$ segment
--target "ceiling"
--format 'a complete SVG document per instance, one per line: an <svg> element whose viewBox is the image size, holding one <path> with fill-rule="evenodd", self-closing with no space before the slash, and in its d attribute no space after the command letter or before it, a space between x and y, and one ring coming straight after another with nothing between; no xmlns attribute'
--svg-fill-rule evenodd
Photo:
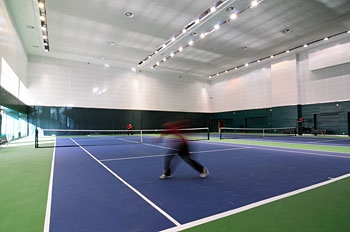
<svg viewBox="0 0 350 232"><path fill-rule="evenodd" d="M99 64L107 64L128 69L132 67L153 72L163 70L206 78L210 75L247 63L335 34L350 30L350 0L263 0L258 6L250 8L251 0L222 0L222 5L213 13L208 15L197 24L189 28L187 33L179 35L174 42L162 49L162 45L208 9L215 4L214 0L199 0L195 1L183 0L94 0L46 0L47 23L49 39L49 52L44 52L37 0L6 0L12 14L27 54L53 57ZM229 20L217 30L213 30L214 24L227 20L232 12L236 12L239 16L234 20ZM180 46L185 46L184 50L169 59L170 53L176 51ZM205 31L213 31L201 40L200 34ZM125 12L134 12L134 17L125 17ZM186 45L190 39L196 41L192 46ZM149 59L146 58L160 48L159 52ZM160 61L159 67L154 65ZM168 58L165 63L162 58ZM142 65L137 67L141 61Z"/></svg>

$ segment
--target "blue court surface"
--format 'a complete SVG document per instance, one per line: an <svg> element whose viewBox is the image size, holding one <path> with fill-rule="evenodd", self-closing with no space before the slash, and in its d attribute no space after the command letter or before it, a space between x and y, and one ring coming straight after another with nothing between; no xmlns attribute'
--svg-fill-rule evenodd
<svg viewBox="0 0 350 232"><path fill-rule="evenodd" d="M284 194L329 180L350 173L350 154L318 151L240 145L231 143L204 141L196 141L189 143L193 157L209 169L210 175L204 179L199 178L199 174L180 160L172 179L160 180L159 177L162 173L164 155L168 152L169 148L166 141L159 143L147 143L147 139L141 143L128 143L124 145L118 145L78 146L83 142L76 138L61 138L56 141L52 187L51 210L49 225L51 232L72 231L158 231L170 229L188 223L222 213L266 199Z"/></svg>

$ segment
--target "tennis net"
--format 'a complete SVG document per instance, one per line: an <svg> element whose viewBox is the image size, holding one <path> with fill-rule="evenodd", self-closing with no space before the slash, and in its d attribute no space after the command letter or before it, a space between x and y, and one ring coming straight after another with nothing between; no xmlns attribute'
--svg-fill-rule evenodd
<svg viewBox="0 0 350 232"><path fill-rule="evenodd" d="M237 128L221 127L220 130L220 139L227 139L244 138L265 137L270 137L275 136L273 137L284 136L292 136L296 135L296 128L294 127L269 128Z"/></svg>
<svg viewBox="0 0 350 232"><path fill-rule="evenodd" d="M160 139L159 138L160 134L166 130L164 129L155 129L133 130L87 130L65 129L38 129L38 132L35 137L35 147L58 147L81 146L93 146L116 145L130 144L147 143L159 143ZM191 128L179 129L180 133L189 141L204 140L209 140L210 138L209 127L203 128Z"/></svg>

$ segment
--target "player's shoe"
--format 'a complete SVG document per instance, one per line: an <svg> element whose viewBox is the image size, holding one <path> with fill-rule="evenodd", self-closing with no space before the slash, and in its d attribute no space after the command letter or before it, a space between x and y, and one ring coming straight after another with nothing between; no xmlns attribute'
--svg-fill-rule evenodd
<svg viewBox="0 0 350 232"><path fill-rule="evenodd" d="M200 175L201 178L206 178L209 174L209 172L207 168L205 166L201 174Z"/></svg>
<svg viewBox="0 0 350 232"><path fill-rule="evenodd" d="M173 177L171 175L167 175L163 174L158 178L163 179L169 179Z"/></svg>

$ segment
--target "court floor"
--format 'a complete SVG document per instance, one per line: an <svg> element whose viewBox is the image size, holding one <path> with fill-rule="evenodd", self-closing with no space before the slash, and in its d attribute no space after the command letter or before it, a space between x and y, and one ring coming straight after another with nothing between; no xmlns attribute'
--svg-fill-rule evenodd
<svg viewBox="0 0 350 232"><path fill-rule="evenodd" d="M157 143L148 143L147 139L142 143L135 144L95 146L80 146L79 138L65 138L56 140L57 145L54 153L51 190L49 200L46 227L53 231L177 231L183 226L196 221L200 221L260 202L323 183L350 173L350 153L332 152L236 144L217 141L200 141L190 142L192 156L209 169L210 175L205 179L200 179L198 174L186 164L180 160L172 179L160 180L159 176L162 172L164 156L169 149L167 142Z"/></svg>

